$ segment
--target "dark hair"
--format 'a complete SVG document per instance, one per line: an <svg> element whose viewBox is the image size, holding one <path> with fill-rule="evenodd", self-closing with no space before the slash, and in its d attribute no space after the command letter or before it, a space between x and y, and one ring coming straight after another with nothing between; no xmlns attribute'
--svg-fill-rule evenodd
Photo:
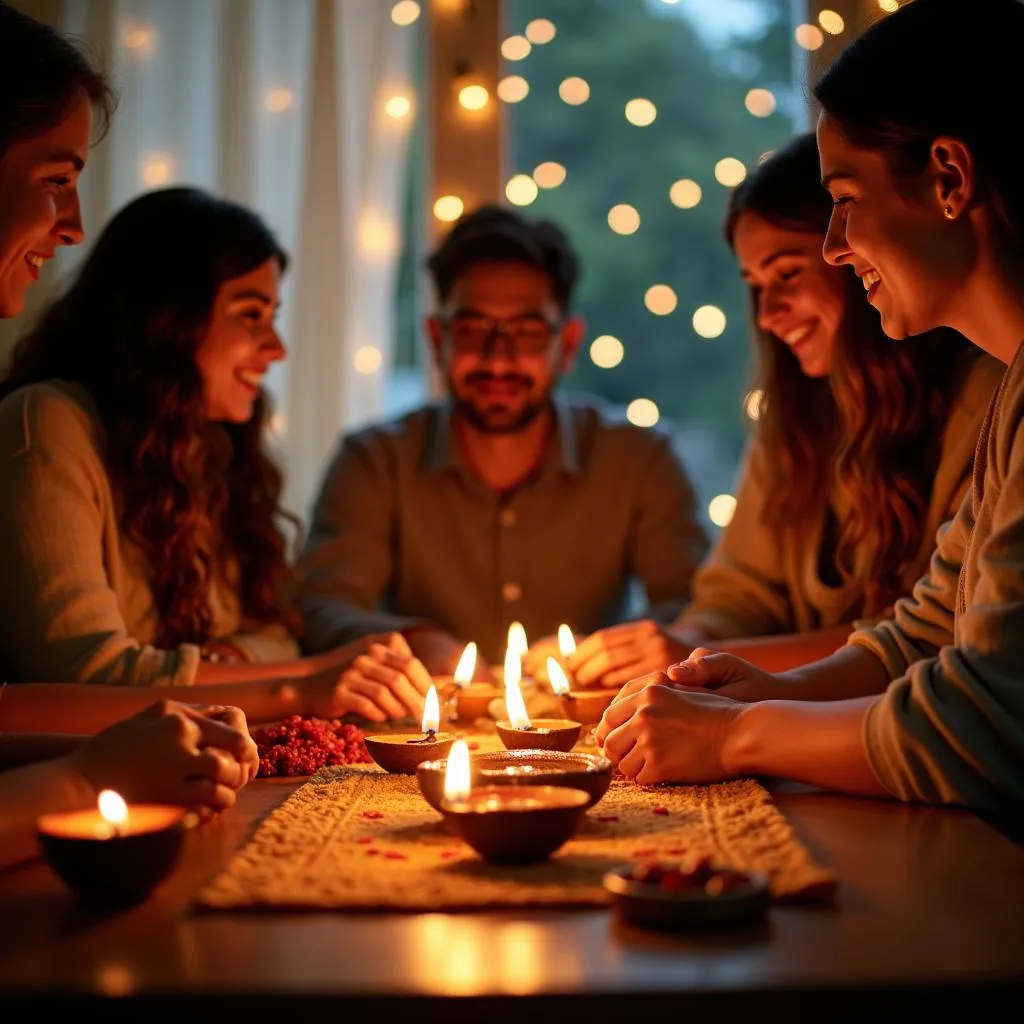
<svg viewBox="0 0 1024 1024"><path fill-rule="evenodd" d="M814 87L814 94L824 110L837 121L844 135L856 146L884 153L896 174L913 175L925 168L934 139L949 134L965 143L975 157L979 189L993 209L1003 239L1018 255L1024 246L1024 193L1020 187L1019 140L1006 106L1020 94L1020 56L1024 42L1024 6L1017 0L972 0L969 12L961 0L915 0L879 21L847 47Z"/></svg>
<svg viewBox="0 0 1024 1024"><path fill-rule="evenodd" d="M757 427L773 484L765 508L766 523L779 532L804 530L822 516L831 496L838 496L847 511L837 530L836 569L846 577L855 569L857 549L870 544L864 615L878 614L913 582L924 537L928 504L939 457L942 429L963 376L964 361L974 351L958 333L944 329L907 343L896 344L883 333L878 313L866 302L862 286L849 268L835 268L845 281L845 310L828 379L809 379L786 344L756 326L757 352L756 384L765 392ZM725 229L731 246L739 218L748 211L782 228L825 237L832 210L830 195L819 184L819 157L813 133L795 137L759 167L731 194Z"/></svg>
<svg viewBox="0 0 1024 1024"><path fill-rule="evenodd" d="M262 448L264 423L269 413L265 396L258 398L253 417L244 424L209 423L204 414L203 383L195 360L220 286L275 258L284 270L288 257L259 216L242 207L192 188L173 188L145 194L127 205L107 225L66 293L47 309L37 327L16 346L9 376L0 388L0 398L22 386L52 378L79 383L92 395L105 430L104 456L117 503L120 529L148 560L163 645L210 640L211 620L206 593L214 567L236 559L241 610L248 622L296 622L282 601L289 578L284 539L278 527L282 477Z"/></svg>
<svg viewBox="0 0 1024 1024"><path fill-rule="evenodd" d="M92 104L98 122L95 137L101 138L108 127L117 102L115 93L106 75L92 66L88 57L71 41L44 24L18 11L0 0L0 158L14 142L41 136L61 121L78 93L84 92Z"/></svg>
<svg viewBox="0 0 1024 1024"><path fill-rule="evenodd" d="M494 205L486 205L462 216L442 242L429 257L427 263L440 301L445 302L449 296L456 278L473 264L485 261L513 261L525 263L547 274L551 279L554 298L564 312L569 310L579 271L578 259L565 233L551 221L530 221L514 211Z"/></svg>

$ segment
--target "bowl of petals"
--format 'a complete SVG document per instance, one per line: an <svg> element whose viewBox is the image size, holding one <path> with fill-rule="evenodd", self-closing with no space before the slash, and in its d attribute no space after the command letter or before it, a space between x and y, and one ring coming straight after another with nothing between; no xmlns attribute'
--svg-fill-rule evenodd
<svg viewBox="0 0 1024 1024"><path fill-rule="evenodd" d="M763 917L771 901L769 882L765 875L716 866L708 857L689 863L651 861L619 867L606 872L603 881L604 887L612 896L615 909L623 919L642 926L660 928L700 928L749 923Z"/></svg>

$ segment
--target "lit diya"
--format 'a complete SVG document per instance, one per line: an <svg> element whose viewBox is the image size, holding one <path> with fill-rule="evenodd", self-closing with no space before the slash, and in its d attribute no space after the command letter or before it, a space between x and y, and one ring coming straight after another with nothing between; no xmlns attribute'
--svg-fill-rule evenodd
<svg viewBox="0 0 1024 1024"><path fill-rule="evenodd" d="M557 660L549 656L547 660L548 679L553 692L559 699L561 709L565 715L585 724L593 724L600 721L604 712L614 700L619 690L606 688L582 689L571 689L568 678Z"/></svg>
<svg viewBox="0 0 1024 1024"><path fill-rule="evenodd" d="M503 694L501 688L490 682L474 682L473 678L476 669L477 653L477 643L471 642L466 645L452 678L452 683L455 707L455 717L463 723L487 716L489 703Z"/></svg>
<svg viewBox="0 0 1024 1024"><path fill-rule="evenodd" d="M120 905L135 903L145 898L172 870L178 859L185 833L186 810L177 806L149 804L127 805L119 793L104 789L99 795L96 809L73 812L45 814L36 821L37 835L43 855L51 867L84 901Z"/></svg>
<svg viewBox="0 0 1024 1024"><path fill-rule="evenodd" d="M382 734L364 737L367 750L378 765L390 773L401 774L414 774L419 763L446 756L455 738L453 734L438 732L440 719L439 701L436 688L431 686L426 697L421 726L423 733L418 735L402 734Z"/></svg>
<svg viewBox="0 0 1024 1024"><path fill-rule="evenodd" d="M505 668L505 693L506 719L497 722L496 729L505 747L509 749L534 749L570 751L578 740L581 729L581 722L567 719L539 719L532 721L528 715L519 684L521 669L518 656L511 657L507 654Z"/></svg>
<svg viewBox="0 0 1024 1024"><path fill-rule="evenodd" d="M471 783L473 787L492 785L544 786L551 785L583 790L589 794L588 809L596 804L608 790L613 772L613 763L601 755L572 751L516 749L475 753L471 759ZM420 763L416 772L421 793L432 808L439 811L443 797L448 761L441 759Z"/></svg>
<svg viewBox="0 0 1024 1024"><path fill-rule="evenodd" d="M544 860L575 834L591 796L584 791L562 786L496 786L472 787L469 749L463 740L457 740L451 750L445 775L444 796L439 807L450 829L488 861L509 864L527 864Z"/></svg>

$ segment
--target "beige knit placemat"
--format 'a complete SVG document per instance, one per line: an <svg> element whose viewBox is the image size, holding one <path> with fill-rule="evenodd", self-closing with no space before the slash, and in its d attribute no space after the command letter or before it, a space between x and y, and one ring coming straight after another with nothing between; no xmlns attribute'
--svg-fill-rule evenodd
<svg viewBox="0 0 1024 1024"><path fill-rule="evenodd" d="M620 779L587 815L578 834L544 864L521 867L488 866L459 839L446 831L442 818L423 800L414 777L388 775L376 768L325 768L299 789L263 822L250 842L200 895L198 905L213 908L247 908L431 910L533 905L556 906L601 905L609 899L600 882L605 870L633 859L652 857L680 860L709 854L717 863L768 874L775 899L822 900L832 897L835 878L815 864L763 787L750 779L714 785L644 788Z"/></svg>

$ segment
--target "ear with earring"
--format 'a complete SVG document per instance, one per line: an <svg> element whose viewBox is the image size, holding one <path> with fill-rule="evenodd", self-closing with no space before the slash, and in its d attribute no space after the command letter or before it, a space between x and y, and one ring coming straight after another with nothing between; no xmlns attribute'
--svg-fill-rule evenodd
<svg viewBox="0 0 1024 1024"><path fill-rule="evenodd" d="M949 219L954 219L954 211L952 205L947 203L944 207L943 211L946 218Z"/></svg>

